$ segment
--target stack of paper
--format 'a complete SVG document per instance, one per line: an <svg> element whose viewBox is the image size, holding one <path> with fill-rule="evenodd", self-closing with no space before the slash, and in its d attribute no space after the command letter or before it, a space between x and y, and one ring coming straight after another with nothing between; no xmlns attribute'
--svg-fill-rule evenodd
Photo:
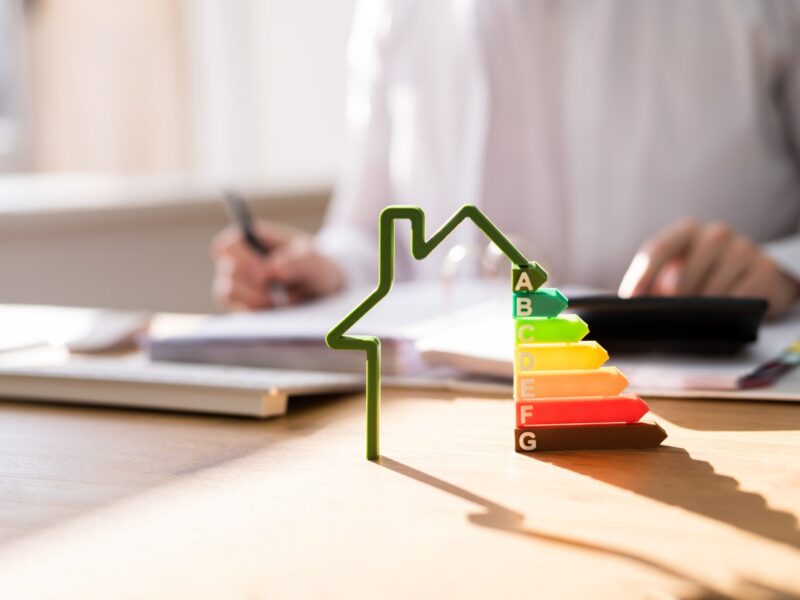
<svg viewBox="0 0 800 600"><path fill-rule="evenodd" d="M505 393L510 389L513 373L513 353L507 342L515 333L507 315L508 293L505 281L458 281L450 291L437 282L396 283L391 294L359 322L353 333L378 336L382 342L383 370L393 383L428 385L445 382L451 387L465 376L473 376L467 387L478 385L484 391ZM364 357L362 352L335 352L328 349L323 339L328 330L362 300L370 290L360 290L328 300L284 310L213 317L185 334L152 337L147 344L151 358L157 360L296 369L312 369L364 373ZM800 399L800 374L789 375L770 388L737 390L737 380L777 355L800 335L800 307L788 318L762 326L758 342L734 357L647 355L616 355L608 364L626 372L631 390L642 395L751 398L768 399ZM596 293L594 289L562 288L570 297ZM476 382L474 375L485 379Z"/></svg>
<svg viewBox="0 0 800 600"><path fill-rule="evenodd" d="M324 338L329 329L361 301L370 290L360 290L328 300L279 310L214 317L192 330L183 334L150 337L146 344L151 359L158 361L196 362L261 367L363 372L365 361L363 352L334 352L327 348ZM352 333L377 336L381 339L383 369L386 375L421 375L430 373L430 366L422 360L416 348L416 341L426 333L439 326L441 318L458 310L461 306L473 304L492 296L496 287L482 282L467 281L456 285L448 294L440 285L422 282L397 285L389 297L360 321ZM450 303L451 298L458 298L459 306Z"/></svg>

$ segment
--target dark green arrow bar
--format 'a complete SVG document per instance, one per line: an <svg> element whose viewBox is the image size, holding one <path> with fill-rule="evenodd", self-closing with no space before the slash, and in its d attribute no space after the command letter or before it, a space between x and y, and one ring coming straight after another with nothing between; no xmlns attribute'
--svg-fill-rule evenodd
<svg viewBox="0 0 800 600"><path fill-rule="evenodd" d="M534 292L547 281L547 273L537 262L531 262L526 264L514 264L512 268L512 292Z"/></svg>
<svg viewBox="0 0 800 600"><path fill-rule="evenodd" d="M518 292L513 295L513 318L528 317L557 317L568 305L568 300L557 288L541 288L533 292Z"/></svg>

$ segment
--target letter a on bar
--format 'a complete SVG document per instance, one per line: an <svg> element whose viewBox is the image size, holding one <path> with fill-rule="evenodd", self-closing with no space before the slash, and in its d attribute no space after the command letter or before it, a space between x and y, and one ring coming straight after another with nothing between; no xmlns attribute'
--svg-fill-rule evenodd
<svg viewBox="0 0 800 600"><path fill-rule="evenodd" d="M547 281L547 273L537 262L531 262L526 265L514 265L512 269L512 292L534 292Z"/></svg>

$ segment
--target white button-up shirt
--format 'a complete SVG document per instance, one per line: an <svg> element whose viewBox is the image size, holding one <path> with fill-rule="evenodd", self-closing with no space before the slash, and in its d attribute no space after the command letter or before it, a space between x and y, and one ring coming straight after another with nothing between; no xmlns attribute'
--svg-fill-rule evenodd
<svg viewBox="0 0 800 600"><path fill-rule="evenodd" d="M550 0L364 0L357 10L349 51L348 147L340 183L317 243L344 266L349 283L364 284L377 277L377 215L386 204L416 204L425 208L429 235L464 203L475 203L532 259L544 264L557 284L575 283L615 289L640 243L681 216L726 223L762 244L786 271L800 278L800 5L794 0ZM407 227L398 234L397 269L400 276L434 277L440 274L443 252L454 243L485 244L476 228L464 225L432 257L418 263L409 256Z"/></svg>

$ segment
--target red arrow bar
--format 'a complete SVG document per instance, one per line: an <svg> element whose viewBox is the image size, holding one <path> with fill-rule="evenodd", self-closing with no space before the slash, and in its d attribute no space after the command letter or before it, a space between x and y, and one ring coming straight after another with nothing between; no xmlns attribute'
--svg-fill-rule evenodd
<svg viewBox="0 0 800 600"><path fill-rule="evenodd" d="M516 421L518 429L538 425L607 423L636 423L649 411L647 405L637 394L628 394L612 397L540 398L535 400L516 402Z"/></svg>

